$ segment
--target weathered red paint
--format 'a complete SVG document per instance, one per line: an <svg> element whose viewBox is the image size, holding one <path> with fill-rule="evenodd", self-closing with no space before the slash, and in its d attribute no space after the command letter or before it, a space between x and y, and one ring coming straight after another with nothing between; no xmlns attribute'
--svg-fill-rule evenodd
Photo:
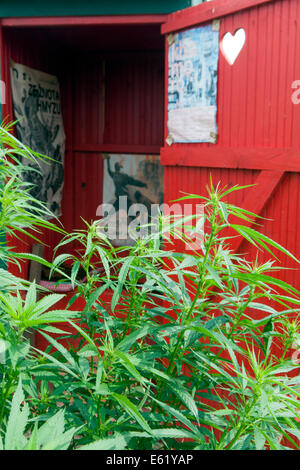
<svg viewBox="0 0 300 470"><path fill-rule="evenodd" d="M162 33L165 34L173 31L177 31L209 21L242 11L260 5L274 1L275 0L228 0L224 1L216 0L211 2L188 8L168 15L166 22L162 26Z"/></svg>
<svg viewBox="0 0 300 470"><path fill-rule="evenodd" d="M186 146L181 147L182 144L173 144L172 147L163 147L161 150L161 162L165 165L174 165L188 167L201 167L210 168L214 167L221 168L228 168L240 170L244 169L273 170L296 172L300 172L299 150L296 148L283 148L253 147L246 148L224 147L220 145L199 147L192 144L190 148Z"/></svg>

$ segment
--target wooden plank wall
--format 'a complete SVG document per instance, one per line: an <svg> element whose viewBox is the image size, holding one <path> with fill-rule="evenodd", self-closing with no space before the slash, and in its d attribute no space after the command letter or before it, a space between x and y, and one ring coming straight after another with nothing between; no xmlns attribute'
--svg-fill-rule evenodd
<svg viewBox="0 0 300 470"><path fill-rule="evenodd" d="M246 35L246 43L234 65L230 66L221 53L219 59L217 111L218 137L217 144L174 144L169 148L166 144L162 152L162 160L165 166L165 195L167 200L177 198L181 191L199 194L205 193L205 187L211 175L215 185L220 181L221 186L237 184L257 184L257 186L231 197L232 201L253 210L258 210L266 219L261 228L266 234L285 246L300 259L299 217L298 219L300 184L300 105L294 105L291 98L293 92L292 83L300 77L300 63L297 47L300 42L300 2L296 0L274 0L221 18L220 41L226 32L234 33L240 28L244 28ZM293 268L280 276L300 289L300 273L295 263L286 257L280 255L282 265ZM243 243L239 250L249 252L249 256L254 256L254 250ZM165 122L165 138L167 134L166 125L167 116ZM262 260L269 259L267 254Z"/></svg>

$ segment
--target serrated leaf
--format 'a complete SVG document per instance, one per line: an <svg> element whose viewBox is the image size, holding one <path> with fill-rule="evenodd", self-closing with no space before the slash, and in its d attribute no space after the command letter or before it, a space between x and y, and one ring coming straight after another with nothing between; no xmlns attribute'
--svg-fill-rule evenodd
<svg viewBox="0 0 300 470"><path fill-rule="evenodd" d="M82 357L87 357L98 356L99 352L97 348L89 344L87 345L86 345L79 350L77 354Z"/></svg>
<svg viewBox="0 0 300 470"><path fill-rule="evenodd" d="M127 397L119 394L113 393L111 395L127 413L135 419L140 425L144 430L150 434L152 434L152 431L150 427L137 408Z"/></svg>
<svg viewBox="0 0 300 470"><path fill-rule="evenodd" d="M37 299L36 292L36 285L35 281L33 281L28 290L27 293L24 306L24 310L26 310L29 308L33 308L36 304L36 297Z"/></svg>
<svg viewBox="0 0 300 470"><path fill-rule="evenodd" d="M174 391L177 396L185 405L195 417L198 422L199 415L199 412L196 404L195 401L188 391L180 384L177 381L173 380L169 382L169 387Z"/></svg>
<svg viewBox="0 0 300 470"><path fill-rule="evenodd" d="M10 415L9 415L5 437L5 450L20 450L24 448L26 444L26 438L24 437L24 433L28 419L29 413L29 407L27 403L23 404L23 409L21 409L21 405L24 400L24 394L22 388L22 381L20 377L17 388L12 399Z"/></svg>
<svg viewBox="0 0 300 470"><path fill-rule="evenodd" d="M121 351L128 351L131 347L137 340L142 338L146 336L150 333L155 333L156 329L153 325L146 325L129 334L122 340L120 342L117 346L117 349Z"/></svg>
<svg viewBox="0 0 300 470"><path fill-rule="evenodd" d="M153 398L154 401L159 404L159 406L165 410L168 414L178 419L181 423L187 427L188 427L191 432L195 433L196 436L199 437L199 429L184 415L181 411L176 409L173 407L158 400Z"/></svg>
<svg viewBox="0 0 300 470"><path fill-rule="evenodd" d="M133 256L129 256L123 263L119 273L117 285L115 289L114 288L114 292L111 303L111 309L113 313L115 311L114 310L120 298L129 269L134 258Z"/></svg>
<svg viewBox="0 0 300 470"><path fill-rule="evenodd" d="M118 436L110 438L102 439L91 443L80 447L79 448L78 450L107 450L105 451L114 450L123 450L127 447L127 443L124 437L120 435L118 435Z"/></svg>
<svg viewBox="0 0 300 470"><path fill-rule="evenodd" d="M114 356L117 356L120 360L124 366L132 376L134 378L138 381L143 384L144 384L149 381L148 380L141 376L141 375L137 370L131 361L130 356L130 355L116 349L114 351Z"/></svg>
<svg viewBox="0 0 300 470"><path fill-rule="evenodd" d="M90 365L88 360L86 358L82 357L80 357L78 363L79 361L79 366L80 372L82 375L85 381L86 381L89 374L90 369Z"/></svg>

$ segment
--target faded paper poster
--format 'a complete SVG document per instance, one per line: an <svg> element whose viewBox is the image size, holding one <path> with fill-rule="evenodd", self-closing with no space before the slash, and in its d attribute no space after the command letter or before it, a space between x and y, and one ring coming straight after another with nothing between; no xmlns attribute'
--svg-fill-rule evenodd
<svg viewBox="0 0 300 470"><path fill-rule="evenodd" d="M208 142L215 143L217 132L216 118L217 104L217 75L219 51L219 32L212 29L211 25L191 29L177 34L169 48L168 95L168 127L169 135L174 142L186 143L191 142Z"/></svg>
<svg viewBox="0 0 300 470"><path fill-rule="evenodd" d="M18 121L16 125L19 140L33 150L54 160L39 161L39 165L24 158L22 162L33 168L39 169L40 173L33 171L26 175L26 180L35 185L31 191L32 195L41 201L46 203L48 208L57 216L61 215L61 202L64 177L64 172L63 168L65 147L65 135L61 110L59 83L57 77L42 72L17 63L11 62L11 76L13 103L15 117Z"/></svg>
<svg viewBox="0 0 300 470"><path fill-rule="evenodd" d="M117 216L116 220L118 224L122 223L127 228L133 220L137 218L139 213L138 207L142 207L145 216L142 222L147 223L151 220L151 213L155 205L159 205L163 203L164 196L163 177L163 167L160 163L160 155L154 155L109 154L105 156L103 194L103 202L112 205L113 211ZM116 238L112 237L116 244L123 245L132 244L129 231L122 229L123 236L120 236L121 227L119 225L117 229Z"/></svg>

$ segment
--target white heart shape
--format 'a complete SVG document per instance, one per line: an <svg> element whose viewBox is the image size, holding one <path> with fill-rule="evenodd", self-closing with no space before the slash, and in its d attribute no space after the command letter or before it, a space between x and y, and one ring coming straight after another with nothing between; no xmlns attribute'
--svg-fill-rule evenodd
<svg viewBox="0 0 300 470"><path fill-rule="evenodd" d="M221 48L223 55L230 65L233 65L240 53L244 46L246 39L246 35L245 30L242 28L236 31L233 36L229 31L223 37Z"/></svg>

